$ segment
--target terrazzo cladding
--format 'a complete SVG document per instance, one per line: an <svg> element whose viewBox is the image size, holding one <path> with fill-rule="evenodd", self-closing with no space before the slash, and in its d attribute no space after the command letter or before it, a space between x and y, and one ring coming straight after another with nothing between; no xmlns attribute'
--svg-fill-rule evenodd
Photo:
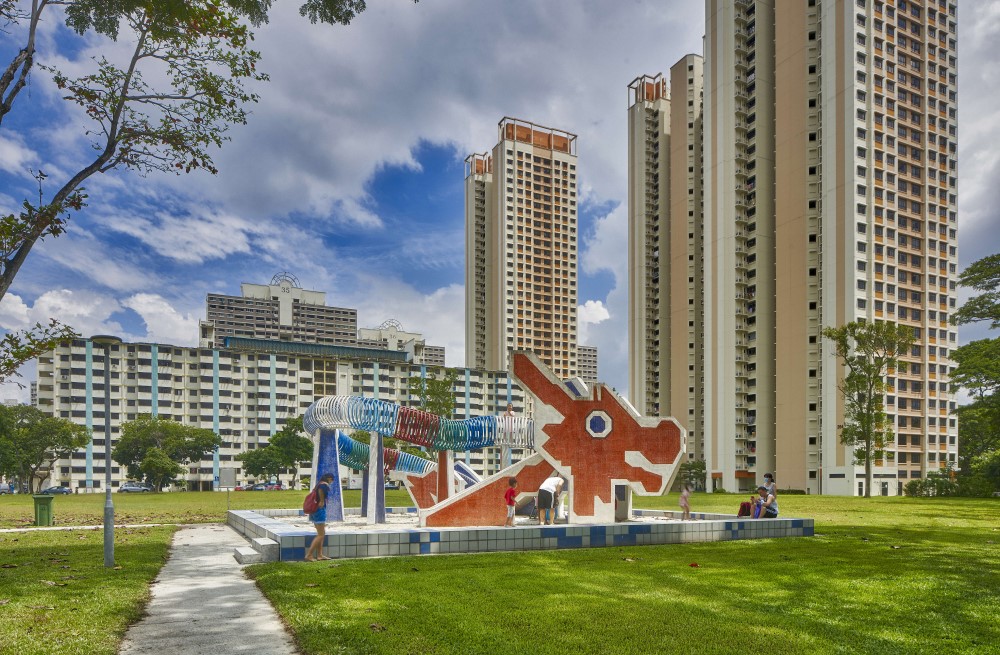
<svg viewBox="0 0 1000 655"><path fill-rule="evenodd" d="M653 510L636 510L630 522L602 525L572 525L540 526L534 523L518 525L512 528L489 527L465 528L418 528L416 520L416 508L386 508L389 523L375 526L355 525L349 529L334 523L328 524L323 553L332 558L358 558L442 554L645 545L814 536L813 519L748 520L720 514L693 514L693 520L681 521L678 512ZM300 509L259 511L233 510L228 512L228 524L248 539L269 538L278 543L280 561L300 561L315 532L305 521ZM349 515L357 517L358 509L344 511ZM403 517L412 518L409 523L399 522Z"/></svg>

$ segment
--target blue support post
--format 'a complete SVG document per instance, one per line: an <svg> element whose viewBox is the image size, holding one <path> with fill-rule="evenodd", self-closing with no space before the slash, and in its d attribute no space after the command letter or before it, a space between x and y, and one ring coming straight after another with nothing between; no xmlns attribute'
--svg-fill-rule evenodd
<svg viewBox="0 0 1000 655"><path fill-rule="evenodd" d="M314 486L324 474L331 474L334 478L326 503L328 522L344 522L344 511L340 471L339 452L337 444L339 434L339 430L321 430L319 436L319 444L317 461L314 465Z"/></svg>

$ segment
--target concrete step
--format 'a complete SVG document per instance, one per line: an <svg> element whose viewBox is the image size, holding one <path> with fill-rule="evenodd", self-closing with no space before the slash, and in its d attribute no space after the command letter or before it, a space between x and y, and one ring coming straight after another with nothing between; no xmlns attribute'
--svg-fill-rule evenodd
<svg viewBox="0 0 1000 655"><path fill-rule="evenodd" d="M279 543L269 538L253 538L251 542L252 547L263 556L263 561L268 562L279 561L280 550Z"/></svg>
<svg viewBox="0 0 1000 655"><path fill-rule="evenodd" d="M234 548L234 558L241 564L252 564L264 562L264 556L259 552L253 548L248 546L243 546Z"/></svg>

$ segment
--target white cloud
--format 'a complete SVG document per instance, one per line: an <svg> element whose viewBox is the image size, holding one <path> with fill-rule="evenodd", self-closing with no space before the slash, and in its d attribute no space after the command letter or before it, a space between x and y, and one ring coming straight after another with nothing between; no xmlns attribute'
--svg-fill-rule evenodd
<svg viewBox="0 0 1000 655"><path fill-rule="evenodd" d="M23 329L32 324L29 318L30 309L19 296L8 293L0 302L0 327L9 330L14 330Z"/></svg>
<svg viewBox="0 0 1000 655"><path fill-rule="evenodd" d="M136 238L161 256L185 263L202 263L209 260L224 259L231 255L250 253L252 236L272 230L268 225L255 225L249 221L225 212L215 211L204 211L197 214L174 215L161 211L152 217L114 215L103 217L102 221L111 229Z"/></svg>
<svg viewBox="0 0 1000 655"><path fill-rule="evenodd" d="M595 324L602 322L610 318L610 314L601 300L587 300L584 304L578 307L578 319L580 323Z"/></svg>
<svg viewBox="0 0 1000 655"><path fill-rule="evenodd" d="M588 300L582 305L578 306L578 338L581 345L589 345L589 332L590 326L598 324L610 318L610 314L604 303L600 300Z"/></svg>
<svg viewBox="0 0 1000 655"><path fill-rule="evenodd" d="M465 366L464 306L465 298L463 285L447 285L428 294L421 293L405 282L387 278L375 274L359 273L357 280L357 285L345 300L349 300L349 305L358 309L360 327L374 327L391 318L398 319L406 331L421 333L429 345L446 347L446 362L448 366Z"/></svg>
<svg viewBox="0 0 1000 655"><path fill-rule="evenodd" d="M628 371L627 304L627 289L622 283L609 292L604 304L608 315L608 319L587 325L585 344L598 347L598 379L612 386L621 394L627 397Z"/></svg>
<svg viewBox="0 0 1000 655"><path fill-rule="evenodd" d="M0 302L0 328L11 330L23 329L38 323L47 323L51 317L69 326L85 337L97 333L121 334L123 328L118 322L110 320L110 316L121 309L121 305L112 296L88 291L64 289L47 291L37 298L33 304L29 306L18 295L9 293Z"/></svg>
<svg viewBox="0 0 1000 655"><path fill-rule="evenodd" d="M143 254L109 244L74 221L65 234L56 239L49 239L37 244L32 257L42 256L59 266L64 267L107 289L128 292L157 287L162 284L162 278L155 273L144 259ZM66 281L78 288L84 284L84 279L67 275Z"/></svg>
<svg viewBox="0 0 1000 655"><path fill-rule="evenodd" d="M122 305L136 312L146 324L146 333L143 340L153 342L177 345L196 345L198 340L198 329L199 317L191 314L178 312L164 297L155 294L141 293L132 296L123 301Z"/></svg>
<svg viewBox="0 0 1000 655"><path fill-rule="evenodd" d="M15 176L29 176L28 167L37 166L38 156L31 148L26 145L22 136L5 129L0 132L0 169Z"/></svg>
<svg viewBox="0 0 1000 655"><path fill-rule="evenodd" d="M593 231L584 236L582 253L580 259L584 272L592 274L607 270L613 274L618 285L623 286L627 285L628 265L628 227L627 206L623 203L604 216L597 219Z"/></svg>
<svg viewBox="0 0 1000 655"><path fill-rule="evenodd" d="M260 86L261 102L254 109L248 125L232 131L233 140L216 157L221 173L216 177L201 175L166 181L176 188L197 188L200 194L250 218L305 212L368 228L380 225L371 208L368 184L373 174L390 164L418 169L412 153L422 142L453 145L459 155L489 148L496 142L496 123L506 114L578 133L582 188L599 198L621 197L625 182L625 86L636 74L665 69L688 51L700 49L700 32L689 30L688 19L701 23L701 8L687 3L667 11L650 11L651 5L593 4L568 12L543 3L516 1L499 4L451 2L373 4L349 27L309 26L288 5L276 4L270 24L260 29L255 44L263 53L262 67L272 80Z"/></svg>
<svg viewBox="0 0 1000 655"><path fill-rule="evenodd" d="M113 174L92 177L86 184L92 204L74 218L70 234L36 246L11 295L0 306L0 324L47 318L39 305L53 287L107 306L82 322L97 327L117 310L132 309L146 321L145 332L180 342L209 290L237 294L240 281L264 282L277 270L295 271L307 288L326 290L331 304L358 307L363 325L374 325L391 316L448 349L449 364L464 363L464 298L460 279L439 281L437 291L420 292L423 271L441 274L443 262L463 257L462 212L441 215L439 228L416 234L386 229L372 186L374 175L392 165L419 171L414 149L428 143L453 148L456 159L493 147L497 121L506 114L578 133L580 201L584 207L615 207L593 223L581 222L581 276L615 277L607 296L586 301L608 313L600 322L581 321L581 337L600 349L601 378L623 390L627 376L627 153L626 84L638 74L662 72L685 54L701 50L704 3L542 3L531 0L486 3L440 0L432 3L374 3L349 27L313 26L296 14L296 3L275 3L271 23L259 30L255 46L264 53L262 67L273 79L257 88L263 99L215 158L221 173L182 176ZM959 220L963 261L999 250L995 208L1000 205L1000 157L993 146L1000 128L996 88L1000 71L1000 3L977 0L962 4ZM5 189L0 205L16 208L32 188L24 167L37 161L54 182L60 171L73 171L91 154L82 136L83 121L43 75L35 75L33 100L54 119L0 142L0 175L28 182ZM63 57L53 55L57 35L66 33L57 19L45 24L39 52L70 74L80 74L98 52L117 58L127 45L90 37ZM410 265L411 278L394 280L379 265L388 259ZM361 245L348 237L353 231L371 237Z"/></svg>

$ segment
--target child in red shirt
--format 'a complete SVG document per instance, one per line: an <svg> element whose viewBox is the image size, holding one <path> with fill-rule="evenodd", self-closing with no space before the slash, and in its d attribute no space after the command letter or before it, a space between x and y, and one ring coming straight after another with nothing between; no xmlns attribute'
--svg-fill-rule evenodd
<svg viewBox="0 0 1000 655"><path fill-rule="evenodd" d="M514 527L515 505L515 499L517 494L516 490L518 482L514 476L509 479L509 486L504 495L507 512L507 518L504 527Z"/></svg>

